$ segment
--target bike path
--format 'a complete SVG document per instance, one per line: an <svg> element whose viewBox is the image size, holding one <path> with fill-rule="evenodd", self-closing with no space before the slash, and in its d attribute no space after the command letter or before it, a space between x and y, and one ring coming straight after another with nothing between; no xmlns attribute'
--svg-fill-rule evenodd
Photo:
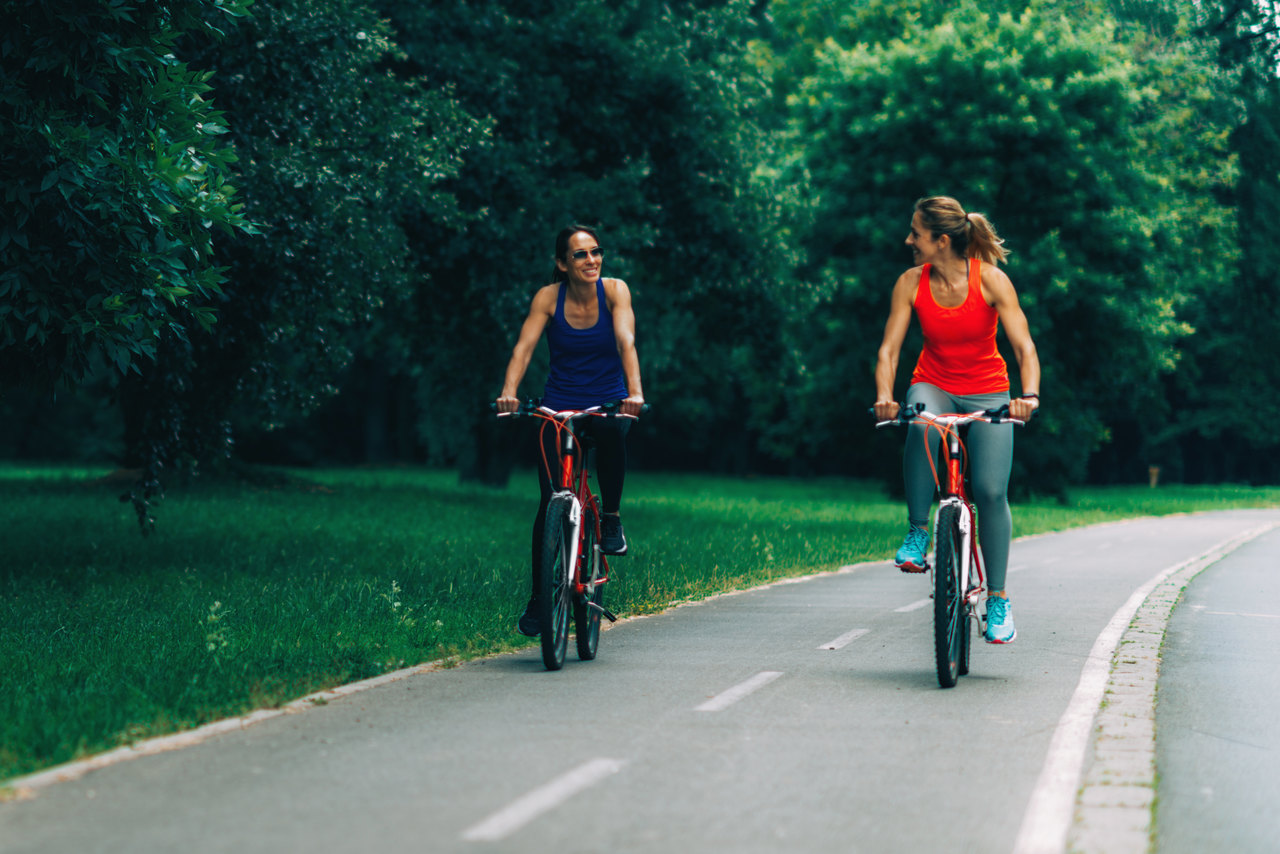
<svg viewBox="0 0 1280 854"><path fill-rule="evenodd" d="M1158 785L1156 850L1161 854L1187 854L1214 851L1267 854L1280 848L1280 820L1275 809L1280 800L1280 730L1275 719L1280 703L1280 535L1279 530L1246 545L1193 579L1168 627L1156 715Z"/></svg>
<svg viewBox="0 0 1280 854"><path fill-rule="evenodd" d="M600 660L545 674L536 649L395 681L300 714L280 716L185 749L126 762L39 791L33 799L0 804L0 852L366 850L374 845L436 852L541 851L1014 851L1059 727L1100 635L1135 590L1150 578L1276 517L1274 513L1232 512L1111 524L1017 542L1009 582L1020 639L1007 647L974 646L973 673L947 692L936 687L927 582L881 563L716 599L621 624L602 636Z"/></svg>

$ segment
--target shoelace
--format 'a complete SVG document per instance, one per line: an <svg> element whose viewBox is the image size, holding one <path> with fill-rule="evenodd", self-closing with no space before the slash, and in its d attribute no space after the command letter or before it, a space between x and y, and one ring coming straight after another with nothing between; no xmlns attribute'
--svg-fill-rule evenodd
<svg viewBox="0 0 1280 854"><path fill-rule="evenodd" d="M988 623L993 623L999 625L1007 622L1008 604L1007 600L997 597L992 597L988 602Z"/></svg>
<svg viewBox="0 0 1280 854"><path fill-rule="evenodd" d="M911 528L907 537L907 544L908 548L923 553L927 547L928 541L928 534L923 528Z"/></svg>

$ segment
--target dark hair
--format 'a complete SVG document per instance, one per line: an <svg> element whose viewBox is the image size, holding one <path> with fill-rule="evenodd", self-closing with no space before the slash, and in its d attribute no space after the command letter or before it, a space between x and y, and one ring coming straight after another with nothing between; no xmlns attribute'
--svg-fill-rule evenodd
<svg viewBox="0 0 1280 854"><path fill-rule="evenodd" d="M568 262L568 246L570 238L577 233L584 232L590 234L599 244L599 237L595 229L582 225L571 225L561 230L555 240L555 260ZM558 264L553 271L552 282L568 281L567 272L560 270Z"/></svg>
<svg viewBox="0 0 1280 854"><path fill-rule="evenodd" d="M975 257L992 264L1006 260L1008 252L1003 246L1004 240L999 238L990 222L981 213L966 213L957 200L943 195L919 199L915 204L915 211L921 215L921 222L931 233L933 239L937 240L944 234L948 235L955 250L961 257Z"/></svg>

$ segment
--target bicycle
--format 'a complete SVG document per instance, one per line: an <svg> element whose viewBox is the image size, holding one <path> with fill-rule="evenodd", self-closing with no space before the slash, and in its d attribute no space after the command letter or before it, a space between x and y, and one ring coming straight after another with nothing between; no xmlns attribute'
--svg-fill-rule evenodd
<svg viewBox="0 0 1280 854"><path fill-rule="evenodd" d="M1008 406L968 413L935 414L927 411L923 402L913 406L901 405L896 419L877 422L876 426L903 426L919 421L926 423L925 442L930 442L933 427L943 436L942 466L934 466L933 472L940 497L935 517L935 565L929 566L934 602L934 644L938 680L942 688L954 687L959 676L969 674L972 629L975 623L984 632L986 616L977 606L985 589L985 575L981 555L976 511L969 497L966 484L967 450L960 436L960 429L974 422L1025 424L1022 420L1010 416Z"/></svg>
<svg viewBox="0 0 1280 854"><path fill-rule="evenodd" d="M590 661L597 656L601 616L614 623L617 617L604 606L604 587L611 577L607 557L599 550L601 505L590 487L586 462L591 440L578 436L573 427L574 422L591 417L637 418L617 411L617 404L574 410L557 411L526 400L515 413L498 413L499 417L536 417L544 422L540 430L555 429L557 433L555 466L548 458L543 434L538 435L543 464L553 488L543 530L540 586L537 592L542 659L547 670L561 670L566 657L570 611L575 628L576 644L579 660Z"/></svg>

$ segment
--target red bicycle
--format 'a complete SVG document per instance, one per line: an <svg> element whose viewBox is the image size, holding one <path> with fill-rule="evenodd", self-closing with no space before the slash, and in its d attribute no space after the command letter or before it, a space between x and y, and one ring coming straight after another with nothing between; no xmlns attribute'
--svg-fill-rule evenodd
<svg viewBox="0 0 1280 854"><path fill-rule="evenodd" d="M571 612L575 630L577 650L580 660L594 660L598 649L601 615L613 623L617 617L604 606L604 586L609 580L609 562L599 548L601 505L590 487L587 463L590 438L580 437L574 429L575 422L592 417L637 418L617 411L617 403L583 410L556 411L527 400L515 413L499 413L499 416L534 417L543 421L539 438L543 464L553 488L543 531L540 588L538 592L541 652L547 670L561 670L565 660ZM545 430L555 430L557 459L547 459Z"/></svg>
<svg viewBox="0 0 1280 854"><path fill-rule="evenodd" d="M982 561L976 512L966 490L967 453L959 429L974 422L1025 424L1022 420L1011 417L1007 406L964 414L935 414L926 411L923 402L912 407L902 404L895 419L876 423L878 427L922 422L926 424L925 441L930 442L935 430L942 435L943 465L934 467L933 474L941 497L935 519L935 562L931 567L934 607L934 643L938 680L942 688L954 687L960 675L969 673L972 627L976 623L980 631L984 631L986 615L979 610L978 604L985 589L985 575Z"/></svg>

